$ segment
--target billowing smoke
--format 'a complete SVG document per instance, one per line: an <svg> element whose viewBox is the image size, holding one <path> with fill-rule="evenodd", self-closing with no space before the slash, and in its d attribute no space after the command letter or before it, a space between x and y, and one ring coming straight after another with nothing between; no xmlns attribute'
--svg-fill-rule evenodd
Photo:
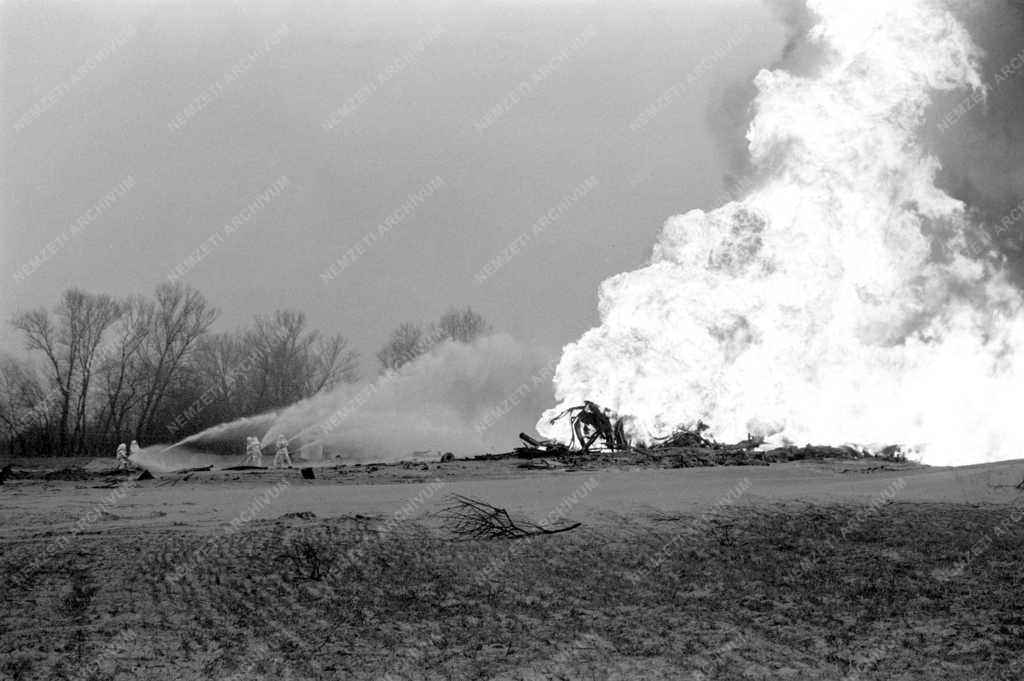
<svg viewBox="0 0 1024 681"><path fill-rule="evenodd" d="M1024 385L1024 318L1020 293L997 262L971 257L977 213L935 185L941 165L928 145L925 131L939 98L953 101L984 89L983 56L963 24L937 0L808 0L812 25L807 40L819 51L815 68L763 71L755 78L754 114L747 135L750 164L758 183L743 199L708 213L697 210L667 220L647 267L605 280L598 295L601 324L565 348L554 379L559 405L545 413L537 427L545 435L567 439L563 425L551 426L547 420L564 407L588 398L628 416L630 435L644 441L703 419L719 439L741 439L751 432L799 443L904 444L918 449L927 463L963 463L1019 457L1024 450L1024 433L1016 426L1020 393Z"/></svg>
<svg viewBox="0 0 1024 681"><path fill-rule="evenodd" d="M284 435L304 458L354 462L428 458L436 460L438 451L463 455L511 449L520 430L531 431L537 413L553 400L552 379L554 363L535 349L528 348L504 333L483 337L470 344L445 341L399 369L358 384L342 386L286 408L270 419L262 443L271 448L279 435Z"/></svg>
<svg viewBox="0 0 1024 681"><path fill-rule="evenodd" d="M552 381L556 361L536 348L528 347L508 335L499 333L482 337L471 343L444 341L432 346L426 353L405 361L396 369L355 384L343 384L330 391L273 412L243 418L206 429L171 446L148 448L140 460L145 466L161 470L224 463L223 456L232 456L239 464L244 457L246 436L260 437L266 464L272 459L280 435L288 441L291 455L304 463L336 463L383 462L416 459L436 460L439 452L451 452L458 456L508 450L518 443L518 432L532 432L537 413L554 400Z"/></svg>
<svg viewBox="0 0 1024 681"><path fill-rule="evenodd" d="M925 127L927 148L933 151L942 163L937 185L966 203L976 222L971 251L973 255L992 258L1005 264L1018 286L1024 285L1024 145L1020 144L1024 136L1024 4L1018 0L961 0L948 6L964 24L983 52L979 67L986 98L971 98L962 92L948 93L937 98ZM994 248L982 249L983 241L991 241Z"/></svg>

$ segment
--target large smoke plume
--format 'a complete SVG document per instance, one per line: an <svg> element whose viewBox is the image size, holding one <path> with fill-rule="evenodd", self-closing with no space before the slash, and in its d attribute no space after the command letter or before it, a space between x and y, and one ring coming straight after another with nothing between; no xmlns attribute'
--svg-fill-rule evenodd
<svg viewBox="0 0 1024 681"><path fill-rule="evenodd" d="M963 463L1019 457L1024 450L1024 435L1017 426L1017 411L1024 380L1024 320L1021 297L997 254L981 258L972 248L999 209L1016 190L1012 182L987 184L971 158L943 171L940 156L954 146L934 128L945 107L973 94L995 100L987 80L992 58L973 41L968 29L993 20L966 9L954 14L940 0L808 0L807 11L792 14L810 26L803 41L793 40L779 68L758 74L747 140L750 172L757 184L743 199L708 213L696 209L667 221L646 267L605 280L598 296L602 324L565 348L555 379L558 404L537 423L541 433L567 440L567 434L547 419L565 406L588 398L630 417L630 435L645 441L701 419L723 440L755 433L796 442L903 444L916 447L928 463ZM980 179L962 182L956 197L948 193L959 174ZM1004 167L1015 167L1015 153L1006 151Z"/></svg>

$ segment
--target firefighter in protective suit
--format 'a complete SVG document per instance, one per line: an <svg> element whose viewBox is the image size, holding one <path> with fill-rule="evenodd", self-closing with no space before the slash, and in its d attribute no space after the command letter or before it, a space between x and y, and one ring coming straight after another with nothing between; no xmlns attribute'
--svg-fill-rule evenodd
<svg viewBox="0 0 1024 681"><path fill-rule="evenodd" d="M276 444L276 451L273 463L273 468L286 467L292 467L293 464L288 449L288 441L282 433L277 439Z"/></svg>
<svg viewBox="0 0 1024 681"><path fill-rule="evenodd" d="M243 465L263 466L262 451L259 439L253 436L249 436L246 440L246 456L243 462Z"/></svg>
<svg viewBox="0 0 1024 681"><path fill-rule="evenodd" d="M130 469L130 462L128 456L128 450L125 443L120 443L117 448L115 456L116 458L116 470L126 470Z"/></svg>

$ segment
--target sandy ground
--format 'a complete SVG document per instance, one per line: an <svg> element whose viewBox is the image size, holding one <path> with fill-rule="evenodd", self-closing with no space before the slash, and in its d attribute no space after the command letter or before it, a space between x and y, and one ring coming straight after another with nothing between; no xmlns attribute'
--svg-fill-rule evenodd
<svg viewBox="0 0 1024 681"><path fill-rule="evenodd" d="M858 461L691 469L523 470L517 461L322 468L316 480L303 480L297 470L170 474L143 481L111 475L79 480L14 479L0 488L0 543L5 579L0 678L193 679L224 678L366 679L717 678L729 679L946 678L1024 678L1024 533L1016 505L1024 503L1024 461L945 470ZM463 541L450 535L442 512L454 493L482 499L525 521L583 524L573 532L519 541Z"/></svg>
<svg viewBox="0 0 1024 681"><path fill-rule="evenodd" d="M804 462L761 466L672 469L523 471L516 462L467 462L318 469L316 480L303 480L296 468L282 471L200 472L185 476L168 474L134 484L104 519L103 529L184 527L193 530L216 531L251 506L254 500L285 480L288 492L274 497L257 515L264 518L311 511L321 518L344 516L390 516L425 490L444 485L436 494L422 496L415 515L426 515L445 494L454 493L486 499L489 503L529 517L543 517L592 478L597 484L586 496L578 496L566 518L590 523L617 522L616 515L648 511L698 513L714 505L717 499L746 478L752 483L735 505L803 503L866 504L899 478L905 481L899 501L1008 504L1020 495L1014 487L1024 476L1024 462L1009 462L958 468L934 468L865 462ZM0 509L4 521L0 533L3 538L29 537L65 522L71 525L110 494L109 486L128 478L113 477L100 481L14 481L5 487Z"/></svg>

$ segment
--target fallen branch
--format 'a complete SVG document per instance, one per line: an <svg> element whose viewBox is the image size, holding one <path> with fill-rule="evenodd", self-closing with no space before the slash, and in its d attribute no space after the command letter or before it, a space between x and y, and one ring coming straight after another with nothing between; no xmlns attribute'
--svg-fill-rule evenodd
<svg viewBox="0 0 1024 681"><path fill-rule="evenodd" d="M549 529L537 524L526 521L514 522L505 509L497 507L480 500L453 493L450 497L450 504L442 510L440 516L451 523L450 531L459 536L471 539L516 539L533 536L566 532L579 527L582 523L577 523L556 529Z"/></svg>

